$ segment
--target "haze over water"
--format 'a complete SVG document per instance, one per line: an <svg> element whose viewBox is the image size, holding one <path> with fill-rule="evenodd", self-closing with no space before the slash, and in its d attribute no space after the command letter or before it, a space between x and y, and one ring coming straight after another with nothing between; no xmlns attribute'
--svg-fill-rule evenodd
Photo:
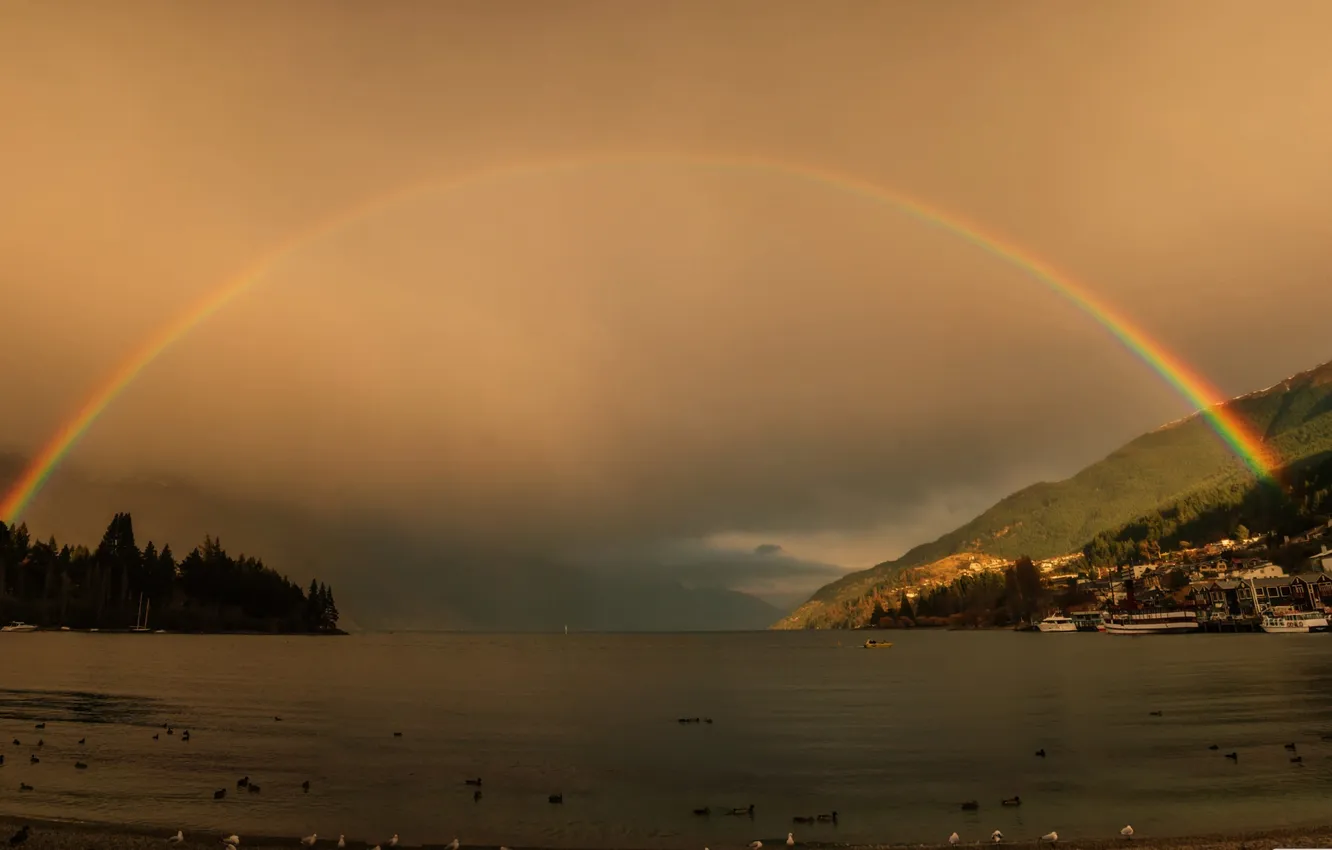
<svg viewBox="0 0 1332 850"><path fill-rule="evenodd" d="M9 634L0 639L0 736L6 743L0 814L81 819L285 837L310 833L377 841L399 832L404 842L566 847L716 847L795 834L801 842L942 842L955 828L969 842L1000 828L1011 841L1056 829L1065 837L1113 836L1127 822L1144 836L1324 822L1332 815L1332 744L1319 737L1332 731L1332 641L1324 636L1237 635L1122 639L1103 635L896 632L891 650L866 652L850 634L476 636L405 634L328 639L150 635ZM756 818L694 817L694 807L723 808L756 804ZM791 817L838 810L839 826L792 825ZM264 789L258 795L237 791L235 781L247 774ZM484 797L476 803L464 778L482 776ZM681 716L712 716L714 725L679 725ZM38 766L27 763L39 735L46 741ZM1304 766L1290 764L1286 742L1297 742ZM999 800L1021 794L1022 808L1001 808ZM981 801L979 813L958 810L969 798ZM545 798L562 791L562 807ZM19 795L20 780L37 790Z"/></svg>

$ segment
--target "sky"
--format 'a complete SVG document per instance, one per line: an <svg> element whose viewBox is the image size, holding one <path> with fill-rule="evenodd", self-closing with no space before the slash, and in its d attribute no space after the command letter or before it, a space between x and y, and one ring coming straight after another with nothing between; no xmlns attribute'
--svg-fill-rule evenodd
<svg viewBox="0 0 1332 850"><path fill-rule="evenodd" d="M801 173L834 171L963 217L1064 271L1230 394L1245 393L1332 358L1326 323L1332 312L1332 123L1324 95L1332 89L1331 6L1323 2L754 2L38 3L0 3L0 289L4 302L0 363L6 382L0 449L31 454L133 348L207 294L266 261L263 278L156 359L96 423L67 462L109 474L168 475L316 510L378 516L478 548L533 551L678 571L735 552L749 565L732 586L798 596L840 570L868 567L951 529L1024 484L1066 477L1139 433L1189 413L1188 405L1088 317L1022 271L948 232ZM717 164L749 156L787 164L764 172Z"/></svg>

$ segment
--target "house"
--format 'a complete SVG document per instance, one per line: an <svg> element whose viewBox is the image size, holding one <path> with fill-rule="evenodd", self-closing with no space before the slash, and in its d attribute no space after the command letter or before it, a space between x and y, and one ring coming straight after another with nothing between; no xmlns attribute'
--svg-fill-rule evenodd
<svg viewBox="0 0 1332 850"><path fill-rule="evenodd" d="M1214 580L1191 583L1190 588L1195 604L1199 609L1206 610L1214 617L1233 617L1251 614L1253 610L1253 602L1246 585L1238 581L1226 581Z"/></svg>
<svg viewBox="0 0 1332 850"><path fill-rule="evenodd" d="M1332 587L1319 583L1317 579L1286 576L1251 579L1241 583L1241 587L1248 587L1256 597L1256 602L1259 609L1270 607L1291 606L1299 610L1316 610L1325 606L1321 594L1325 592L1332 598Z"/></svg>
<svg viewBox="0 0 1332 850"><path fill-rule="evenodd" d="M1252 564L1246 568L1235 573L1233 577L1242 580L1286 577L1285 570L1278 565L1267 562L1262 562L1257 564Z"/></svg>
<svg viewBox="0 0 1332 850"><path fill-rule="evenodd" d="M1320 552L1309 557L1309 565L1313 570L1320 571L1327 573L1332 573L1332 550L1328 550L1328 546L1324 545L1320 547Z"/></svg>
<svg viewBox="0 0 1332 850"><path fill-rule="evenodd" d="M1302 573L1292 577L1304 586L1306 598L1311 609L1322 609L1332 608L1332 576L1324 572L1315 572L1311 573Z"/></svg>

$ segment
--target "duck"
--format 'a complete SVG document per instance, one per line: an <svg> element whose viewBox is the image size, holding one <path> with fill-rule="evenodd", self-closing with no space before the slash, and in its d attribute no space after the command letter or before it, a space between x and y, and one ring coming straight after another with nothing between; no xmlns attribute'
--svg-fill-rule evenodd
<svg viewBox="0 0 1332 850"><path fill-rule="evenodd" d="M548 796L548 802L552 804L562 804L563 801L561 792L556 794L552 794Z"/></svg>
<svg viewBox="0 0 1332 850"><path fill-rule="evenodd" d="M838 814L836 810L826 814L819 814L816 819L820 822L827 822L836 823L838 820ZM753 808L751 805L751 814Z"/></svg>
<svg viewBox="0 0 1332 850"><path fill-rule="evenodd" d="M21 782L19 788L20 792L30 791L34 790L34 787L25 783Z"/></svg>
<svg viewBox="0 0 1332 850"><path fill-rule="evenodd" d="M248 793L261 793L261 788L258 784L251 782L247 787Z"/></svg>
<svg viewBox="0 0 1332 850"><path fill-rule="evenodd" d="M308 793L310 790L311 784L309 780L302 781L302 789L304 793Z"/></svg>
<svg viewBox="0 0 1332 850"><path fill-rule="evenodd" d="M1013 796L1015 797L1002 800L1001 803L1004 806L1021 806L1021 801L1020 796Z"/></svg>
<svg viewBox="0 0 1332 850"><path fill-rule="evenodd" d="M213 794L213 798L216 800L220 800L224 798L226 794L226 789L225 788L217 790Z"/></svg>
<svg viewBox="0 0 1332 850"><path fill-rule="evenodd" d="M74 766L77 770L86 770L88 766L87 764L81 761L77 761Z"/></svg>
<svg viewBox="0 0 1332 850"><path fill-rule="evenodd" d="M816 816L794 816L792 819L793 823L811 824L816 822Z"/></svg>
<svg viewBox="0 0 1332 850"><path fill-rule="evenodd" d="M697 808L693 809L693 814L697 816L710 816L711 812L710 807L706 807Z"/></svg>
<svg viewBox="0 0 1332 850"><path fill-rule="evenodd" d="M1225 755L1225 757L1233 761L1238 762L1238 752L1232 752Z"/></svg>
<svg viewBox="0 0 1332 850"><path fill-rule="evenodd" d="M467 785L480 787L482 784L482 779L479 777L474 779L465 779L464 782Z"/></svg>
<svg viewBox="0 0 1332 850"><path fill-rule="evenodd" d="M1046 753L1043 747L1035 752L1035 756L1039 757L1044 758L1046 757Z"/></svg>
<svg viewBox="0 0 1332 850"><path fill-rule="evenodd" d="M244 788L248 786L250 780L248 775L236 781L236 788Z"/></svg>
<svg viewBox="0 0 1332 850"><path fill-rule="evenodd" d="M980 804L975 800L961 802L961 809L965 811L971 811L978 810Z"/></svg>

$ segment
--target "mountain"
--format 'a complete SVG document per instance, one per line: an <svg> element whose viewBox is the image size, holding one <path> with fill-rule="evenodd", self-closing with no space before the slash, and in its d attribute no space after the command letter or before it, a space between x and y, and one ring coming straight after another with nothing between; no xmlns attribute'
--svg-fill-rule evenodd
<svg viewBox="0 0 1332 850"><path fill-rule="evenodd" d="M1024 555L1039 559L1077 552L1101 534L1114 531L1164 505L1206 494L1232 492L1254 482L1254 477L1199 413L1145 434L1067 480L1038 483L1010 495L965 525L931 542L913 548L899 558L845 576L819 589L808 601L773 627L778 628L842 627L855 623L867 594L884 593L902 580L905 570L930 565L956 554L973 553L1011 559ZM1285 466L1332 451L1332 365L1331 361L1268 388L1226 402L1222 407L1247 422Z"/></svg>
<svg viewBox="0 0 1332 850"><path fill-rule="evenodd" d="M313 577L335 586L344 629L527 631L586 630L609 631L757 630L765 628L784 612L757 598L720 587L693 587L667 575L638 569L636 564L603 564L594 570L536 554L509 555L467 550L410 529L387 527L382 520L318 515L285 505L224 495L183 481L96 476L64 466L24 517L35 540L54 535L62 542L96 545L110 517L121 511L132 513L138 542L170 543L180 557L211 534L231 553L255 556L303 586ZM22 469L22 457L0 455L0 487L7 488Z"/></svg>

